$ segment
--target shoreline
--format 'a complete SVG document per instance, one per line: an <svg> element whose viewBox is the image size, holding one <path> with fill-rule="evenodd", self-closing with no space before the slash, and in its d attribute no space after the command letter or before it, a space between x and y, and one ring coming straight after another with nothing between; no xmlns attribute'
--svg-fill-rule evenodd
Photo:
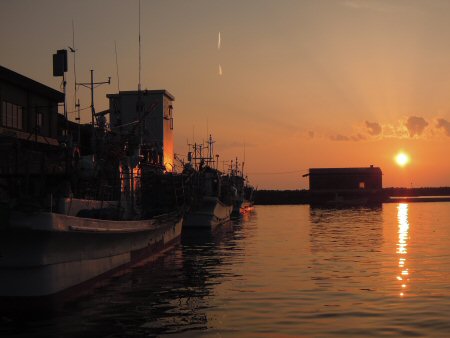
<svg viewBox="0 0 450 338"><path fill-rule="evenodd" d="M439 187L435 188L431 187L413 188L398 188L391 187L383 189L380 203L397 203L406 202L410 203L427 202L450 202L450 187ZM309 190L257 190L255 196L254 205L295 205L310 204Z"/></svg>

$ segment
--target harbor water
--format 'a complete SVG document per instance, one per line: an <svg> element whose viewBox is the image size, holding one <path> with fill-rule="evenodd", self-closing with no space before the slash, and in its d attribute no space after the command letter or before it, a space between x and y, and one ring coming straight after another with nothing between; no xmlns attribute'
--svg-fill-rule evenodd
<svg viewBox="0 0 450 338"><path fill-rule="evenodd" d="M257 206L253 213L211 232L199 231L184 231L181 242L154 263L137 267L52 312L16 316L2 315L0 322L0 336L5 337L247 337L319 337L450 336L450 206L450 202L430 203L389 203L377 208L324 209L307 206Z"/></svg>

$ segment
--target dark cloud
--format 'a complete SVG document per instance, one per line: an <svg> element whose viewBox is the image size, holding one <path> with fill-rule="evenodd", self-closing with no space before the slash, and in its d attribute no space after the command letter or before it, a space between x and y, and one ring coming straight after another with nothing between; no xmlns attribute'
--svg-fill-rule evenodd
<svg viewBox="0 0 450 338"><path fill-rule="evenodd" d="M447 136L450 136L450 122L442 118L437 120L437 127L443 129Z"/></svg>
<svg viewBox="0 0 450 338"><path fill-rule="evenodd" d="M332 135L330 138L331 140L336 141L349 141L350 139L349 137L344 135L338 134L336 135Z"/></svg>
<svg viewBox="0 0 450 338"><path fill-rule="evenodd" d="M357 141L361 141L366 139L367 138L363 135L358 133L359 134L349 137L352 139L350 140Z"/></svg>
<svg viewBox="0 0 450 338"><path fill-rule="evenodd" d="M359 141L366 140L366 138L364 135L357 133L359 134L348 136L340 134L332 135L330 137L331 140L336 141Z"/></svg>
<svg viewBox="0 0 450 338"><path fill-rule="evenodd" d="M256 145L252 143L247 143L235 141L231 141L229 142L222 142L220 143L220 147L221 149L225 149L240 148L241 149L254 147Z"/></svg>
<svg viewBox="0 0 450 338"><path fill-rule="evenodd" d="M415 135L420 136L428 125L428 123L425 119L421 117L412 116L410 117L409 117L405 125L408 130L409 135L410 137L414 137Z"/></svg>
<svg viewBox="0 0 450 338"><path fill-rule="evenodd" d="M376 136L381 134L382 130L382 128L380 124L376 122L372 122L366 121L365 123L368 130L368 133L373 136Z"/></svg>

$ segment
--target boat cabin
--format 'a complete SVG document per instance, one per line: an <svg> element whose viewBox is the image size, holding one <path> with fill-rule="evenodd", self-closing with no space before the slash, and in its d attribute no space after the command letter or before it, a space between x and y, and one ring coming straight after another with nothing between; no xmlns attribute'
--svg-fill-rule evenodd
<svg viewBox="0 0 450 338"><path fill-rule="evenodd" d="M169 171L173 171L174 167L174 147L173 124L173 106L174 96L165 90L145 90L141 91L121 91L117 94L108 94L111 130L124 135L135 134L137 138L141 138L142 144L151 149L150 154L155 153L154 158ZM140 118L144 121L140 127Z"/></svg>

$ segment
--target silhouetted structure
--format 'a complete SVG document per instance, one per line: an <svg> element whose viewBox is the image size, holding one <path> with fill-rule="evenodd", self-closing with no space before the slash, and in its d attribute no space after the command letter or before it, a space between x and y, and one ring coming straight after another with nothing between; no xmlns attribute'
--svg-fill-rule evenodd
<svg viewBox="0 0 450 338"><path fill-rule="evenodd" d="M110 122L111 129L115 132L123 135L128 134L132 134L142 138L139 142L146 145L149 149L150 157L153 157L155 161L164 165L167 171L172 171L174 166L173 115L173 106L174 96L165 90L145 90L141 91L121 91L117 94L107 94L109 100Z"/></svg>
<svg viewBox="0 0 450 338"><path fill-rule="evenodd" d="M363 204L378 203L382 201L382 170L378 167L371 166L366 168L311 168L306 176L309 176L310 194L310 200L311 204Z"/></svg>
<svg viewBox="0 0 450 338"><path fill-rule="evenodd" d="M64 102L64 94L60 92L4 67L0 66L0 99L1 103L0 108L0 134L6 135L18 139L37 142L45 144L58 145L57 138L58 137L57 126L58 104Z"/></svg>

